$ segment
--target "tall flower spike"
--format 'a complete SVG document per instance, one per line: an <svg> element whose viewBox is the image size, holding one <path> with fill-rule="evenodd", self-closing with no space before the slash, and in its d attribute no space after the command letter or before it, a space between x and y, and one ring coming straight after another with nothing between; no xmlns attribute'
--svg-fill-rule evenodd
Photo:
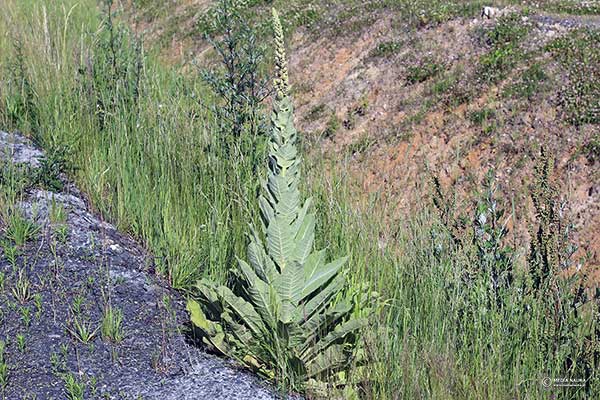
<svg viewBox="0 0 600 400"><path fill-rule="evenodd" d="M289 83L287 65L283 30L277 10L273 7L272 12L272 20L274 32L275 48L275 74L274 85L277 93L277 97L281 99L289 95Z"/></svg>

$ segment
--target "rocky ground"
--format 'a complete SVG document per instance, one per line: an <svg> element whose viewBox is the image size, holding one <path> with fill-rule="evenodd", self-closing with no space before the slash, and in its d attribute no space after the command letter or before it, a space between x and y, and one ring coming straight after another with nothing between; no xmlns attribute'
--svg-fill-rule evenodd
<svg viewBox="0 0 600 400"><path fill-rule="evenodd" d="M206 353L192 344L185 327L188 321L181 294L169 289L153 274L152 257L136 242L90 212L83 195L62 176L63 189L55 192L35 187L29 189L12 204L0 201L0 294L0 400L101 399L273 399L278 397L273 389L232 363ZM0 157L12 161L0 169L0 188L8 191L15 173L8 173L16 164L27 165L33 170L40 167L43 153L21 136L0 132Z"/></svg>

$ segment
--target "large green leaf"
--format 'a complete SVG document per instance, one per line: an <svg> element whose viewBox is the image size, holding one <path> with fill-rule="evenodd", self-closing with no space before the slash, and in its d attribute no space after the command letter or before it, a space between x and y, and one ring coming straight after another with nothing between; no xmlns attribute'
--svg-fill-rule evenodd
<svg viewBox="0 0 600 400"><path fill-rule="evenodd" d="M290 225L283 219L276 217L271 222L267 229L267 246L269 255L278 266L281 273L290 262L292 258L294 247L293 239L290 233Z"/></svg>
<svg viewBox="0 0 600 400"><path fill-rule="evenodd" d="M289 189L282 192L277 205L276 214L285 216L287 223L291 225L293 221L297 218L298 212L300 208L300 196L298 190ZM293 232L290 227L290 233L293 238Z"/></svg>
<svg viewBox="0 0 600 400"><path fill-rule="evenodd" d="M304 282L303 272L301 266L296 262L291 262L274 281L273 284L281 302L281 309L279 319L282 323L287 324L291 323L293 321L295 312L298 307L298 303L301 295Z"/></svg>
<svg viewBox="0 0 600 400"><path fill-rule="evenodd" d="M281 199L285 192L289 191L288 183L286 178L280 175L269 175L267 182L267 187L270 192L277 203L276 203L274 208L276 213L278 211L277 208L281 206L279 203Z"/></svg>
<svg viewBox="0 0 600 400"><path fill-rule="evenodd" d="M244 261L238 258L239 267L246 280L247 290L252 302L263 321L268 327L272 328L276 326L277 318L275 314L276 310L280 308L280 302L275 291L274 291L263 281L257 276L249 265Z"/></svg>
<svg viewBox="0 0 600 400"><path fill-rule="evenodd" d="M259 207L261 211L262 220L265 227L269 225L269 223L273 218L275 214L274 210L269 202L265 197L261 196L258 199L259 203Z"/></svg>
<svg viewBox="0 0 600 400"><path fill-rule="evenodd" d="M296 235L295 240L296 245L294 251L294 259L298 261L302 265L304 265L313 248L315 233L315 217L311 214L306 215L302 224Z"/></svg>
<svg viewBox="0 0 600 400"><path fill-rule="evenodd" d="M343 257L332 262L326 265L322 268L315 270L311 276L307 279L304 287L302 293L302 299L307 297L326 283L330 280L340 271L341 267L346 263L347 257Z"/></svg>
<svg viewBox="0 0 600 400"><path fill-rule="evenodd" d="M303 346L302 359L307 362L315 355L323 351L336 342L345 338L348 334L355 333L366 325L366 319L351 319L341 324L336 326L334 330L330 332L323 338L316 343L308 342Z"/></svg>
<svg viewBox="0 0 600 400"><path fill-rule="evenodd" d="M333 296L337 294L344 286L345 280L343 276L338 275L318 292L307 302L302 304L297 311L296 316L298 323L308 326L312 325L313 317L318 317L320 313L328 307Z"/></svg>
<svg viewBox="0 0 600 400"><path fill-rule="evenodd" d="M316 272L318 270L323 267L326 255L326 249L321 249L323 250L316 251L310 254L307 258L304 264L303 269L305 280L308 281Z"/></svg>
<svg viewBox="0 0 600 400"><path fill-rule="evenodd" d="M248 259L256 274L267 283L270 283L274 277L276 272L275 266L273 262L266 253L262 242L256 230L251 225L251 235L250 242L248 245L247 251Z"/></svg>
<svg viewBox="0 0 600 400"><path fill-rule="evenodd" d="M301 227L304 223L304 220L306 216L309 212L312 202L312 198L307 198L309 199L306 199L304 204L298 212L296 219L293 223L292 226L292 233L295 238L298 236L298 232Z"/></svg>
<svg viewBox="0 0 600 400"><path fill-rule="evenodd" d="M225 286L219 286L219 293L222 300L226 307L234 312L240 320L248 326L257 337L262 337L266 330L266 328L260 316L251 304L233 293L230 289Z"/></svg>

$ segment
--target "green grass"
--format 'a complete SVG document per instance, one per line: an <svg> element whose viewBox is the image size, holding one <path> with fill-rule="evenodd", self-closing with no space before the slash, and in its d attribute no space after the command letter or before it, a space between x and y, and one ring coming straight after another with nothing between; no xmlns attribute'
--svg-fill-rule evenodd
<svg viewBox="0 0 600 400"><path fill-rule="evenodd" d="M92 0L64 0L58 1L10 0L4 5L0 28L0 92L0 126L4 129L20 129L52 153L68 154L50 169L64 169L86 193L96 211L143 241L156 257L158 271L175 287L185 289L203 275L225 284L236 257L245 255L247 223L257 217L255 197L264 164L262 140L245 134L233 149L234 155L220 151L218 123L200 102L212 104L208 90L196 76L185 76L160 64L152 53L140 54L129 32L120 32L113 52L107 29L100 31L101 17ZM481 259L473 244L458 245L438 214L426 205L415 215L389 220L388 215L397 215L382 193L355 205L355 191L344 164L329 165L316 147L306 157L307 191L314 196L319 223L317 227L318 248L327 248L332 257L349 254L348 280L357 287L366 282L382 296L377 318L363 335L371 364L366 370L352 369L350 375L357 382L357 392L367 399L481 399L544 398L551 395L541 384L543 378L580 377L587 370L591 377L588 389L554 389L556 396L577 399L599 393L598 366L579 356L578 349L599 344L592 332L599 316L588 310L575 319L568 315L576 335L560 336L543 300L522 296L520 290L526 279L527 263L515 260L515 286L502 295L502 307L489 303L486 276L479 269ZM442 21L461 13L472 14L480 6L435 3L430 19ZM5 174L0 178L0 205L14 201L16 180ZM444 77L431 89L441 95L456 83L452 75ZM72 379L65 382L70 398L78 398L81 384ZM340 128L340 121L331 117L328 127L332 132Z"/></svg>

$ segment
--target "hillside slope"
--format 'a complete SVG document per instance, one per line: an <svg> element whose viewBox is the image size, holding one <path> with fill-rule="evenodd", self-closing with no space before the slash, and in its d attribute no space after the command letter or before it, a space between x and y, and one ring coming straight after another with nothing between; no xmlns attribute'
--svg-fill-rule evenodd
<svg viewBox="0 0 600 400"><path fill-rule="evenodd" d="M555 156L556 177L569 208L566 214L576 226L575 240L591 266L598 265L600 250L600 169L598 165L600 142L600 9L595 2L548 1L529 7L513 5L509 2L420 2L388 1L366 2L273 2L284 9L288 22L291 74L294 85L298 125L312 144L309 150L349 166L358 184L357 198L373 192L387 199L391 218L396 219L418 206L429 191L430 174L437 175L448 192L457 193L457 210L468 206L488 169L494 168L507 207L514 209L510 224L518 227L516 240L524 242L532 211L529 190L533 177L533 166L542 146ZM211 59L209 46L202 38L201 20L209 4L205 1L176 1L171 7L149 2L129 9L137 31L144 32L149 43L162 49L165 60L185 66ZM266 14L266 3L250 2L252 15ZM493 15L481 16L482 6L496 5Z"/></svg>

